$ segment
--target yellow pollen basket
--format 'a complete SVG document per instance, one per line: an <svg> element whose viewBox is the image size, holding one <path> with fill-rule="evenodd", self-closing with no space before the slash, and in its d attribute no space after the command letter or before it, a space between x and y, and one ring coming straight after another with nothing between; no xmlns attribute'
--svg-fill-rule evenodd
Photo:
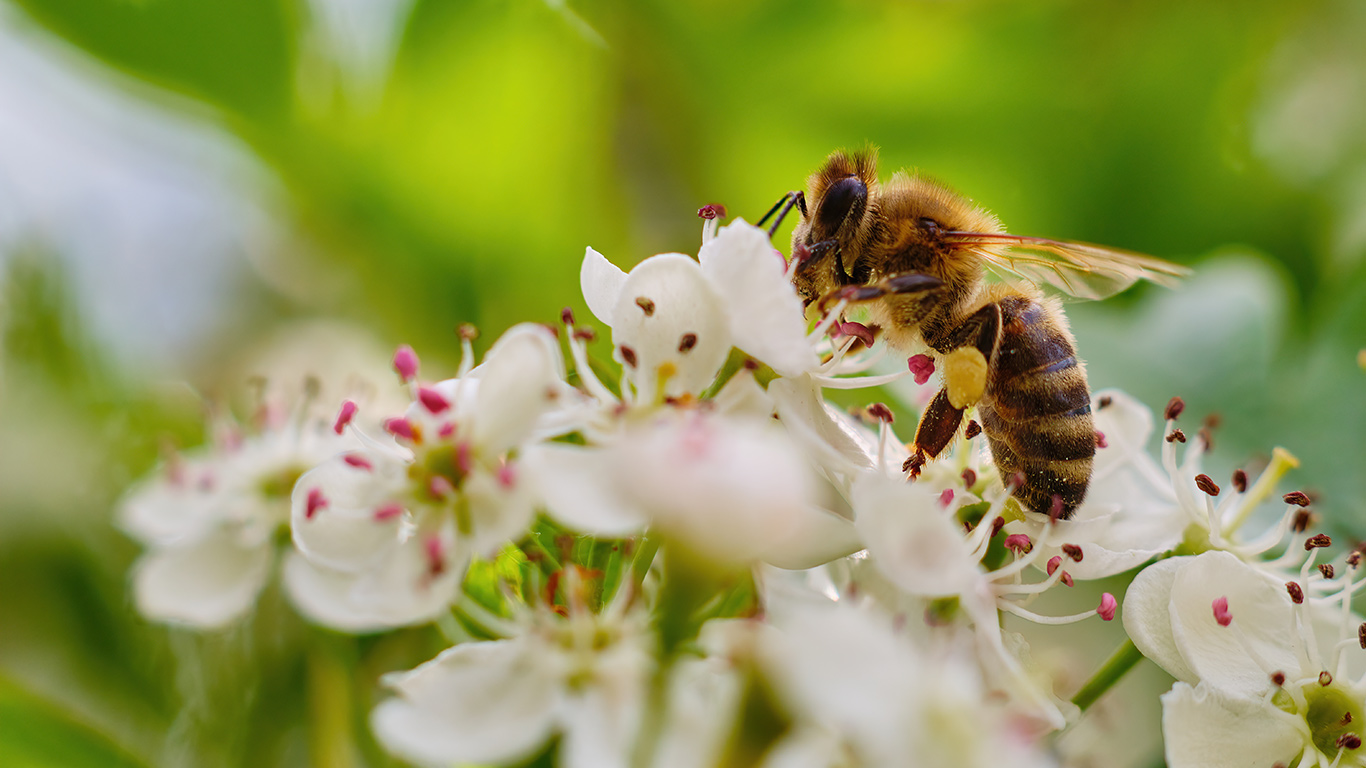
<svg viewBox="0 0 1366 768"><path fill-rule="evenodd" d="M962 347L951 352L943 358L943 366L946 392L950 403L954 408L962 409L977 403L980 399L985 389L988 366L985 358L976 347Z"/></svg>

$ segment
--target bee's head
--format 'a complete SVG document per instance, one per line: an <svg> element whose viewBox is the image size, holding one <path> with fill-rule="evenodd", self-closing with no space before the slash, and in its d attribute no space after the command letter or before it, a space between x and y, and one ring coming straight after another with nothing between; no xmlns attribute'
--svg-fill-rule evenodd
<svg viewBox="0 0 1366 768"><path fill-rule="evenodd" d="M809 203L793 233L793 255L809 259L798 268L795 280L800 292L809 298L834 287L837 251L844 255L845 263L852 263L868 238L870 229L871 191L877 188L877 153L875 147L856 152L835 151L808 181L807 199ZM828 246L816 249L817 256L809 256L812 246L823 243Z"/></svg>

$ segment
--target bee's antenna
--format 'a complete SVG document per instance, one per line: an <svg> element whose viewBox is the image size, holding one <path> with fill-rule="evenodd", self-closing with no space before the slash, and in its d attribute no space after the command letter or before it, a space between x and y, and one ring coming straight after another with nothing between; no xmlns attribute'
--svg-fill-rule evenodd
<svg viewBox="0 0 1366 768"><path fill-rule="evenodd" d="M799 190L787 193L775 203L763 217L757 222L757 226L762 227L766 221L776 213L776 218L767 232L770 240L786 216L794 205L798 205L804 218L807 214L804 193Z"/></svg>

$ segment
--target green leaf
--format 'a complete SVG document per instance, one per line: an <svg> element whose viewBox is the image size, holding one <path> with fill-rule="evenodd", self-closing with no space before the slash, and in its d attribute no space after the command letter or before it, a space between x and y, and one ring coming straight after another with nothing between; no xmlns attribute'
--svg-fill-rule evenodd
<svg viewBox="0 0 1366 768"><path fill-rule="evenodd" d="M22 689L10 681L0 678L0 751L8 768L81 768L86 765L95 768L142 768L148 764L134 756L108 737L76 719L56 705Z"/></svg>

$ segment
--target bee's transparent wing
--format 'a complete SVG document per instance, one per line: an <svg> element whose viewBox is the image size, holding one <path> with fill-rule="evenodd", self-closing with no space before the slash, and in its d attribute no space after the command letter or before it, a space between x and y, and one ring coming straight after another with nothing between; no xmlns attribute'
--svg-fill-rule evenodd
<svg viewBox="0 0 1366 768"><path fill-rule="evenodd" d="M988 268L1006 281L1021 280L1031 283L1052 286L1070 296L1085 299L1102 299L1124 290L1139 280L1146 280L1170 287L1180 278L1191 274L1191 269L1138 253L1083 243L997 233L949 232L949 242L971 249L985 260Z"/></svg>

